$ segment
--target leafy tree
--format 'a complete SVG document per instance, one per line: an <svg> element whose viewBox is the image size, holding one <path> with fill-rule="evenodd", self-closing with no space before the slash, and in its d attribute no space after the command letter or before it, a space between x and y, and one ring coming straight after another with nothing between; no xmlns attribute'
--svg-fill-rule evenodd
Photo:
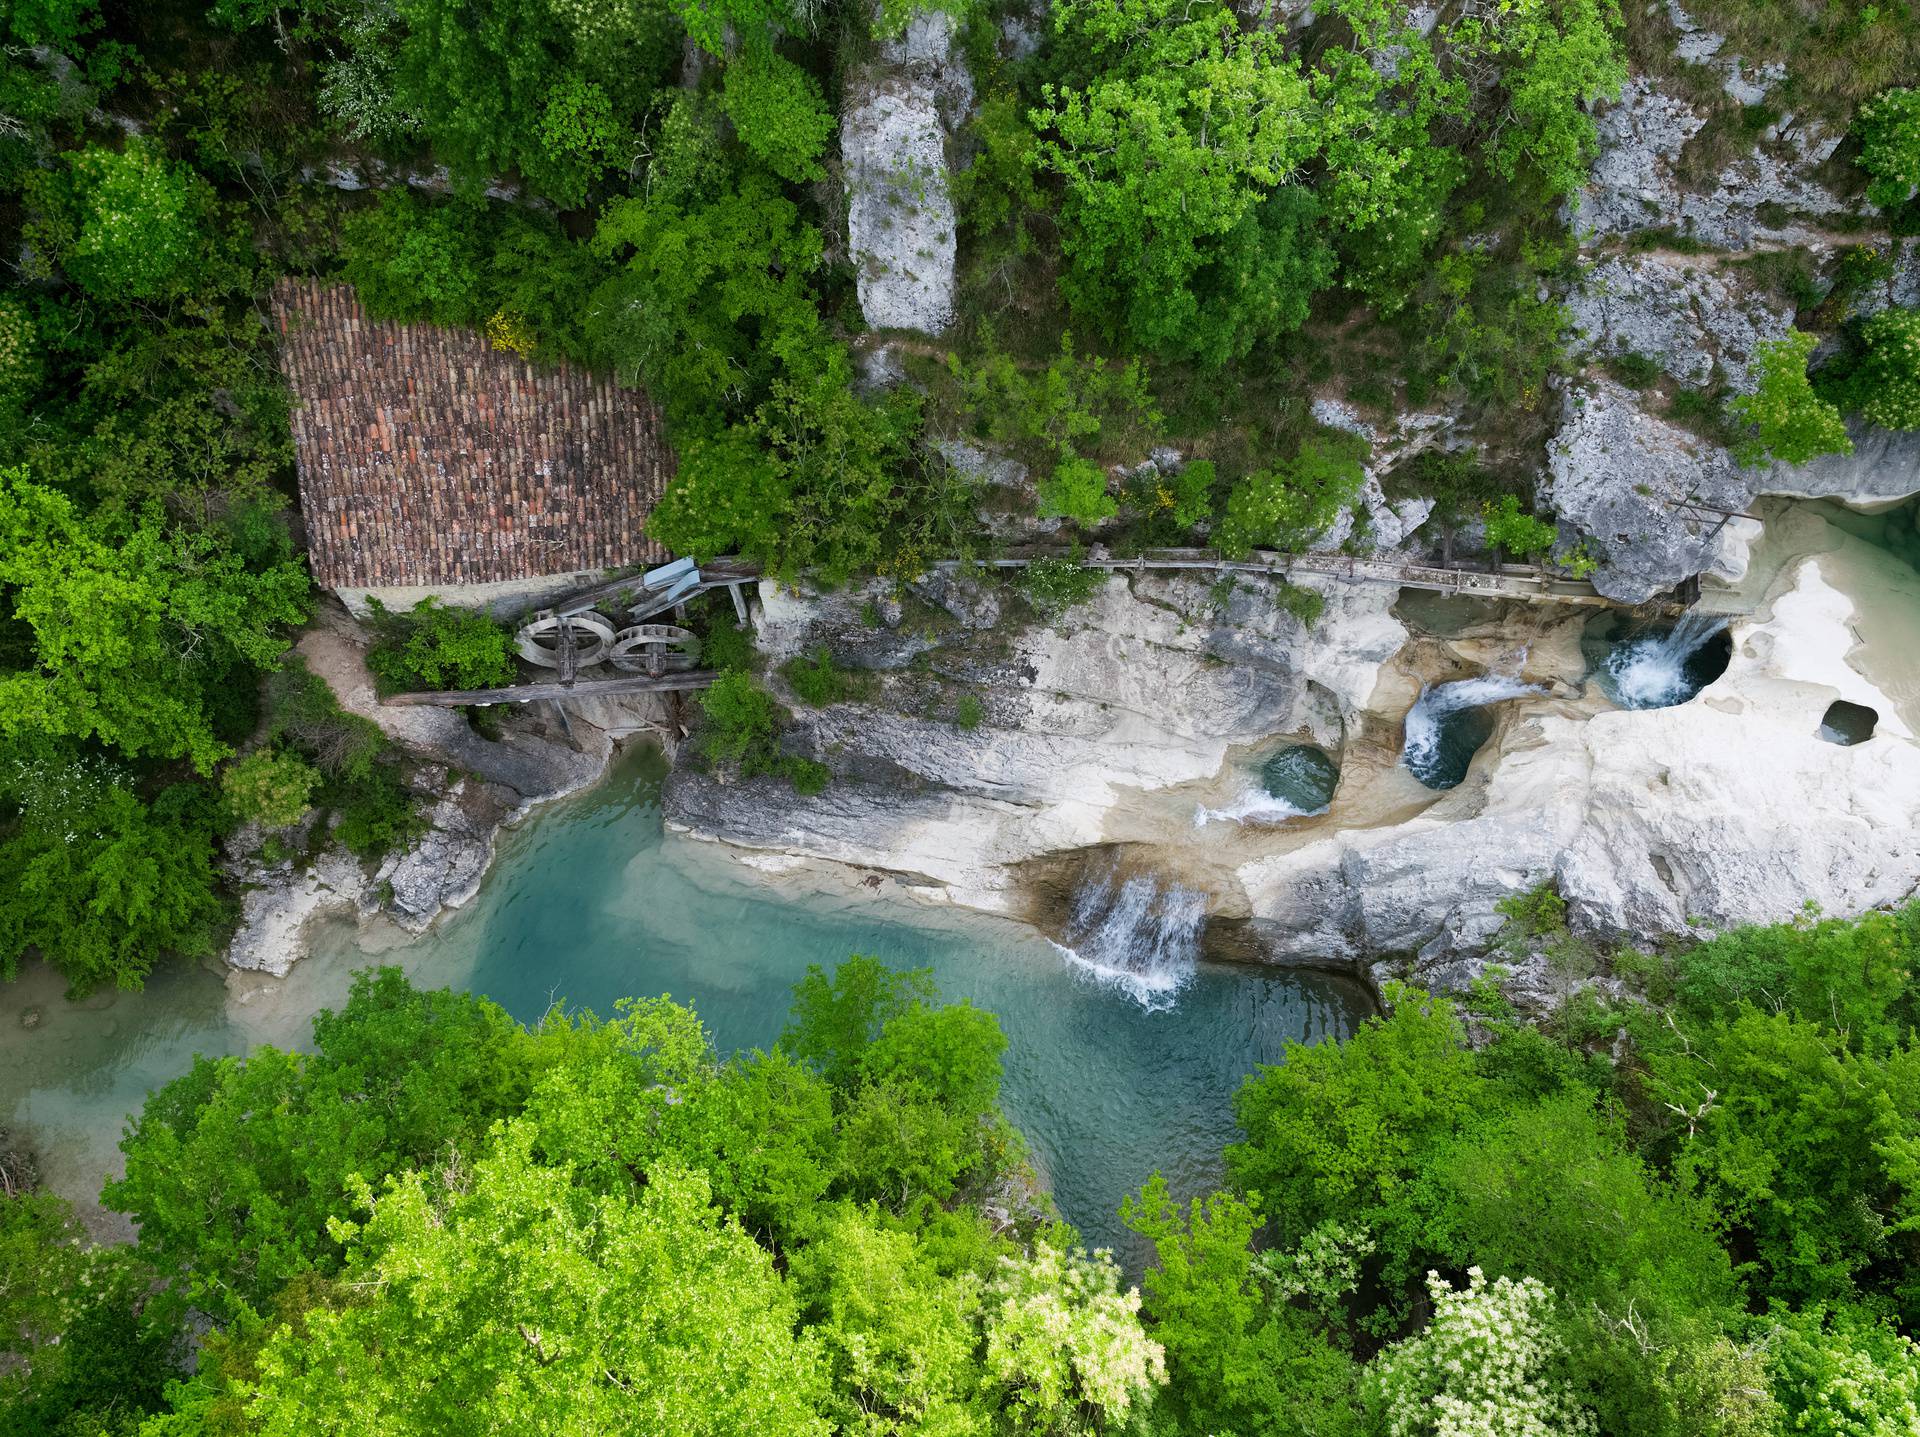
<svg viewBox="0 0 1920 1437"><path fill-rule="evenodd" d="M1247 1202L1228 1192L1193 1201L1186 1214L1172 1201L1164 1179L1156 1174L1137 1197L1128 1197L1121 1209L1126 1223L1155 1244L1155 1262L1145 1277L1145 1309L1154 1339L1164 1345L1170 1384L1155 1410L1166 1409L1182 1431L1231 1431L1253 1437L1332 1437L1352 1430L1355 1368L1351 1359L1314 1330L1305 1314L1270 1297L1250 1247L1261 1217Z"/></svg>
<svg viewBox="0 0 1920 1437"><path fill-rule="evenodd" d="M760 399L779 367L808 363L819 344L819 319L807 290L807 278L821 261L821 238L767 177L748 176L734 189L683 203L664 198L619 201L607 208L595 232L594 249L622 267L593 297L591 322L595 341L626 378L644 383L675 419L697 421L732 406L737 413Z"/></svg>
<svg viewBox="0 0 1920 1437"><path fill-rule="evenodd" d="M1508 494L1495 501L1487 501L1481 506L1487 544L1495 550L1521 555L1544 553L1558 540L1558 530L1554 524L1521 512L1518 497Z"/></svg>
<svg viewBox="0 0 1920 1437"><path fill-rule="evenodd" d="M406 27L395 61L393 111L418 116L423 131L471 192L493 177L517 170L535 190L565 207L577 206L621 153L625 132L621 116L637 111L674 57L672 39L654 7L636 6L616 22L627 27L628 44L605 46L575 40L590 35L601 11L614 14L613 6L552 6L545 0L398 0L397 9Z"/></svg>
<svg viewBox="0 0 1920 1437"><path fill-rule="evenodd" d="M1033 120L1043 130L1038 158L1066 184L1061 220L1068 234L1066 292L1071 304L1147 349L1217 362L1281 331L1285 319L1305 307L1299 290L1324 271L1320 261L1296 258L1297 240L1260 257L1256 211L1270 188L1286 182L1316 148L1307 82L1285 56L1282 39L1270 29L1241 31L1230 9L1188 9L1168 0L1069 0L1054 11L1060 34L1083 54L1093 76L1083 85L1047 84ZM1282 235L1297 227L1300 211L1282 206L1271 217ZM1225 259L1221 272L1202 279L1203 271Z"/></svg>
<svg viewBox="0 0 1920 1437"><path fill-rule="evenodd" d="M154 1289L153 1274L123 1246L92 1244L66 1201L45 1192L0 1195L0 1355L6 1359L0 1378L0 1437L92 1437L96 1434L129 1432L142 1414L161 1407L163 1386L178 1374L185 1349L178 1326L179 1305Z"/></svg>
<svg viewBox="0 0 1920 1437"><path fill-rule="evenodd" d="M452 1430L588 1430L662 1437L750 1430L780 1437L823 1437L829 1428L816 1414L826 1386L818 1343L794 1331L796 1310L767 1253L712 1207L705 1177L665 1163L631 1196L581 1192L566 1171L537 1161L531 1130L516 1123L446 1191L417 1171L397 1178L379 1195L361 1181L357 1201L371 1216L337 1228L351 1243L347 1282L367 1293L361 1301L308 1313L302 1334L284 1330L261 1353L261 1384L252 1408L266 1434L303 1433L369 1422L391 1433L442 1433Z"/></svg>
<svg viewBox="0 0 1920 1437"><path fill-rule="evenodd" d="M872 1212L844 1207L835 1209L811 1242L794 1257L788 1275L811 1320L808 1326L820 1337L833 1375L827 1413L841 1430L887 1435L921 1432L986 1433L993 1415L983 1391L983 1373L975 1355L983 1284L974 1273L945 1274L937 1270L910 1234L885 1227Z"/></svg>
<svg viewBox="0 0 1920 1437"><path fill-rule="evenodd" d="M245 1058L198 1059L190 1072L152 1094L122 1141L127 1173L107 1186L103 1200L137 1220L142 1254L183 1285L196 1304L225 1318L262 1304L299 1272L338 1272L343 1248L328 1223L348 1213L348 1179L355 1175L370 1183L401 1170L445 1159L449 1148L472 1150L495 1118L518 1110L529 1089L531 1055L518 1027L495 1004L471 995L413 991L397 969L358 974L342 1012L324 1011L314 1019L315 1052L309 1057L262 1046Z"/></svg>
<svg viewBox="0 0 1920 1437"><path fill-rule="evenodd" d="M1856 1272L1873 1261L1887 1239L1883 1224L1920 1219L1920 1192L1907 1187L1920 1174L1898 1158L1920 1147L1920 1053L1902 1046L1882 1060L1849 1050L1819 1023L1795 1015L1749 1009L1701 1040L1696 1050L1656 1056L1650 1063L1654 1092L1683 1112L1699 1115L1676 1140L1675 1171L1712 1201L1724 1220L1747 1234L1759 1260L1762 1290L1792 1300L1850 1297Z"/></svg>
<svg viewBox="0 0 1920 1437"><path fill-rule="evenodd" d="M1884 428L1900 430L1920 428L1920 309L1894 309L1883 310L1866 320L1858 331L1865 351L1846 381L1845 399L1870 422Z"/></svg>
<svg viewBox="0 0 1920 1437"><path fill-rule="evenodd" d="M189 168L170 162L159 146L135 135L118 152L95 145L68 153L66 171L48 174L32 193L39 212L34 231L75 281L95 297L111 302L176 298L202 278L208 242L205 233L213 201L207 186Z"/></svg>
<svg viewBox="0 0 1920 1437"><path fill-rule="evenodd" d="M435 205L403 187L385 191L376 206L352 216L344 226L345 275L372 316L409 321L424 319L442 325L473 324L484 302L479 275L481 255L477 208L459 204Z"/></svg>
<svg viewBox="0 0 1920 1437"><path fill-rule="evenodd" d="M1166 1381L1163 1349L1141 1331L1136 1316L1141 1302L1138 1290L1119 1291L1119 1273L1108 1255L1060 1250L1042 1239L1027 1256L1002 1258L985 1295L985 1364L990 1379L999 1384L1016 1432L1067 1434L1083 1430L1082 1414L1092 1408L1097 1425L1121 1425L1131 1414L1150 1405L1156 1388Z"/></svg>
<svg viewBox="0 0 1920 1437"><path fill-rule="evenodd" d="M738 670L722 674L700 697L707 723L702 732L702 750L709 758L722 764L739 766L748 777L772 764L780 712L771 695L757 684L750 673Z"/></svg>
<svg viewBox="0 0 1920 1437"><path fill-rule="evenodd" d="M1814 1307L1772 1322L1770 1364L1782 1411L1781 1430L1827 1437L1895 1437L1920 1428L1920 1345L1858 1307L1842 1306L1833 1308Z"/></svg>
<svg viewBox="0 0 1920 1437"><path fill-rule="evenodd" d="M1294 550L1303 548L1323 532L1357 495L1365 476L1354 444L1342 441L1308 440L1293 459L1241 479L1230 489L1223 518L1216 532L1216 545L1230 557L1243 557L1257 546Z"/></svg>
<svg viewBox="0 0 1920 1437"><path fill-rule="evenodd" d="M837 966L830 977L819 965L810 964L803 979L795 986L790 1022L781 1035L780 1046L796 1058L815 1067L834 1087L851 1088L866 1069L868 1052L889 1022L933 1001L935 992L930 969L894 970L871 956L855 954Z"/></svg>
<svg viewBox="0 0 1920 1437"><path fill-rule="evenodd" d="M747 428L731 427L712 437L694 437L682 449L674 479L647 519L648 532L674 552L704 561L722 554L777 554L781 543L781 517L789 501L785 473Z"/></svg>
<svg viewBox="0 0 1920 1437"><path fill-rule="evenodd" d="M1883 210L1903 205L1920 186L1920 89L1901 87L1886 90L1860 107L1853 127L1861 142L1860 165L1871 178L1867 197Z"/></svg>
<svg viewBox="0 0 1920 1437"><path fill-rule="evenodd" d="M1767 456L1788 464L1800 464L1824 454L1850 454L1853 447L1838 407L1817 395L1807 377L1806 364L1819 340L1813 335L1791 329L1783 339L1761 343L1755 356L1759 375L1755 392L1735 399L1731 407L1737 418L1756 427L1755 438L1739 448L1736 455L1744 464L1756 464Z"/></svg>
<svg viewBox="0 0 1920 1437"><path fill-rule="evenodd" d="M0 813L11 807L16 817L0 833L0 869L10 876L0 888L0 977L14 978L22 955L35 950L66 977L72 990L80 994L106 983L137 990L152 967L166 954L198 956L212 951L224 908L216 894L212 809L198 785L176 785L161 791L151 805L142 802L122 774L100 760L75 757L47 744L17 745L0 763Z"/></svg>
<svg viewBox="0 0 1920 1437"><path fill-rule="evenodd" d="M1519 0L1492 13L1490 18L1473 15L1454 28L1449 40L1463 54L1488 58L1498 65L1506 103L1487 154L1492 170L1511 181L1524 161L1531 166L1550 196L1571 197L1583 186L1598 144L1589 108L1595 100L1617 98L1628 71L1619 42L1620 12L1616 0Z"/></svg>
<svg viewBox="0 0 1920 1437"><path fill-rule="evenodd" d="M798 66L776 53L750 54L726 67L722 104L742 143L772 172L790 182L807 182L825 177L819 158L836 124L814 79Z"/></svg>
<svg viewBox="0 0 1920 1437"><path fill-rule="evenodd" d="M95 737L130 754L188 758L205 774L228 750L214 733L210 692L236 664L271 669L284 646L282 627L305 618L307 576L284 549L256 570L215 531L173 528L154 505L133 516L82 516L72 501L15 470L0 470L0 584L9 590L14 616L34 634L33 666L0 675L0 736L37 732L76 738Z"/></svg>
<svg viewBox="0 0 1920 1437"><path fill-rule="evenodd" d="M268 828L284 828L300 821L310 810L310 799L320 777L316 770L292 753L262 749L226 764L221 776L221 785L230 807L241 821L255 821Z"/></svg>
<svg viewBox="0 0 1920 1437"><path fill-rule="evenodd" d="M1405 1255L1390 1267L1399 1278L1411 1278L1427 1239L1428 1221L1419 1177L1432 1145L1474 1123L1488 1102L1455 1009L1449 1001L1398 988L1389 993L1390 1017L1370 1019L1342 1045L1288 1045L1284 1064L1260 1069L1236 1095L1233 1112L1247 1140L1225 1150L1229 1176L1241 1192L1257 1192L1281 1242L1291 1245L1330 1217L1355 1222L1375 1232L1384 1253Z"/></svg>
<svg viewBox="0 0 1920 1437"><path fill-rule="evenodd" d="M376 599L371 601L376 639L367 654L367 666L383 686L399 689L417 686L430 689L479 689L510 685L515 675L513 639L506 629L485 613L449 607L432 596L418 602L404 618L392 615Z"/></svg>

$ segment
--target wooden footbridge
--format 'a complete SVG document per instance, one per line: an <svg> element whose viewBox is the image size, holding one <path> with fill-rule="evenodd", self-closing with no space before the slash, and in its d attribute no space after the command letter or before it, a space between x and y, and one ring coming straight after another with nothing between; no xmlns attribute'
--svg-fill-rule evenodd
<svg viewBox="0 0 1920 1437"><path fill-rule="evenodd" d="M698 645L684 629L648 622L671 610L683 617L686 603L699 594L727 588L741 623L749 617L743 586L759 580L759 569L736 559L719 559L697 567L687 559L644 573L627 574L567 596L556 604L524 615L517 637L520 653L531 664L556 671L556 679L481 690L401 693L384 699L385 704L457 707L704 689L718 674L692 667ZM1688 591L1671 600L1629 606L1604 597L1589 582L1526 563L1483 567L1431 564L1389 557L1256 551L1244 559L1230 560L1204 549L1163 549L1119 558L1096 546L1083 556L1039 551L986 559L937 561L929 567L943 572L1024 568L1047 559L1072 558L1081 566L1117 573L1182 571L1295 579L1311 577L1380 584L1472 598L1630 610L1653 618L1683 613L1699 595ZM582 679L579 671L605 664L621 670L617 677ZM624 613L626 626L617 628L607 613Z"/></svg>

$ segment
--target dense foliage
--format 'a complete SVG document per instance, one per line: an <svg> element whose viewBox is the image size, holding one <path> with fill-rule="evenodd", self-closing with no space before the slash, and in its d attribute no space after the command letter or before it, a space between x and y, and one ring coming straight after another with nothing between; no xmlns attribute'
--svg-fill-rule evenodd
<svg viewBox="0 0 1920 1437"><path fill-rule="evenodd" d="M991 1015L938 1001L927 976L854 957L831 974L810 970L778 1047L719 1059L695 1014L664 999L626 1002L611 1021L557 1010L527 1030L482 998L412 990L396 969L359 975L345 1009L315 1019L312 1051L204 1061L153 1096L123 1142L128 1168L105 1197L140 1223L136 1249L101 1253L69 1246L61 1204L36 1195L0 1199L0 1342L22 1360L0 1377L0 1398L52 1421L119 1423L167 1403L140 1431L156 1436L221 1432L584 1430L642 1433L1085 1433L1122 1430L1165 1379L1161 1354L1108 1257L1084 1253L1030 1187L1019 1138L997 1113L1003 1039ZM218 1321L187 1379L177 1329L162 1324L115 1359L129 1380L105 1390L50 1335L90 1341L83 1322L180 1321L183 1298ZM125 1277L61 1293L84 1265Z"/></svg>
<svg viewBox="0 0 1920 1437"><path fill-rule="evenodd" d="M665 999L624 1003L611 1021L556 1010L528 1029L476 996L414 991L395 969L359 974L345 1009L315 1019L312 1051L205 1060L152 1096L123 1141L127 1170L105 1196L140 1225L131 1250L75 1244L63 1203L13 1186L0 1199L0 1430L146 1433L529 1430L737 1433L1070 1433L1711 1437L1910 1433L1918 1412L1920 1045L1913 975L1920 909L1733 931L1661 956L1594 952L1565 930L1566 909L1545 889L1510 907L1506 946L1570 975L1611 967L1607 988L1569 982L1556 1012L1523 1024L1490 979L1457 1000L1390 986L1387 1008L1342 1044L1295 1045L1243 1085L1224 1189L1181 1203L1156 1176L1122 1210L1155 1253L1137 1293L1049 1214L997 1105L1004 1039L990 1014L940 1002L928 977L860 958L804 978L777 1046L720 1059L695 1015ZM187 1304L215 1319L190 1379L183 1371Z"/></svg>

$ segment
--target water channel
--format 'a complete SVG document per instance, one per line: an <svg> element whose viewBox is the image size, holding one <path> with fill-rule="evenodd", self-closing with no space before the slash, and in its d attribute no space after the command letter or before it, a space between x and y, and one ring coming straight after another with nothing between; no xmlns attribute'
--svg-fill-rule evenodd
<svg viewBox="0 0 1920 1437"><path fill-rule="evenodd" d="M904 966L931 965L944 994L995 1011L1009 1038L1003 1099L1063 1212L1091 1242L1138 1255L1115 1216L1119 1200L1159 1168L1179 1192L1198 1192L1217 1176L1219 1148L1235 1137L1228 1099L1255 1065L1280 1059L1286 1040L1345 1035L1367 1007L1356 985L1316 975L1199 964L1171 1003L1144 1007L1120 987L1092 980L1044 939L1019 924L931 908L896 892L799 892L758 876L716 847L664 833L657 799L665 764L656 750L631 749L600 788L542 812L503 838L493 871L474 902L416 941L337 924L286 980L181 969L156 975L144 993L105 994L71 1005L45 969L0 987L0 1119L33 1139L50 1186L86 1207L115 1163L122 1124L151 1087L184 1072L194 1054L236 1054L259 1042L303 1043L313 1011L342 1001L351 970L376 961L402 965L417 984L483 992L526 1021L556 1000L608 1014L621 996L669 994L696 1007L722 1051L771 1043L783 1025L792 985L812 962L829 965L855 950Z"/></svg>

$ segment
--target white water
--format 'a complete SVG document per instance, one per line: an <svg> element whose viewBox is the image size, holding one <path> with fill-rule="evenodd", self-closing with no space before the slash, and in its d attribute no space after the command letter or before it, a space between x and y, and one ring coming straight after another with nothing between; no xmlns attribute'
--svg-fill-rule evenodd
<svg viewBox="0 0 1920 1437"><path fill-rule="evenodd" d="M1524 695L1543 692L1539 686L1506 676L1489 675L1477 678L1453 681L1424 689L1406 719L1402 763L1417 776L1432 774L1440 758L1444 719L1453 713Z"/></svg>
<svg viewBox="0 0 1920 1437"><path fill-rule="evenodd" d="M1326 805L1310 810L1301 808L1285 799L1269 794L1262 785L1251 784L1237 797L1221 807L1196 806L1193 823L1196 830L1214 821L1227 821L1244 824L1248 822L1275 824L1297 817L1318 815L1328 811Z"/></svg>
<svg viewBox="0 0 1920 1437"><path fill-rule="evenodd" d="M1689 610L1666 636L1645 636L1617 646L1605 661L1616 700L1627 709L1647 709L1671 706L1692 697L1693 688L1685 670L1688 661L1711 639L1726 627L1727 618Z"/></svg>
<svg viewBox="0 0 1920 1437"><path fill-rule="evenodd" d="M1193 978L1206 911L1204 894L1146 875L1120 879L1114 867L1103 874L1086 878L1076 896L1065 945L1056 945L1075 967L1097 981L1125 993L1150 1012L1172 1008L1179 990Z"/></svg>

